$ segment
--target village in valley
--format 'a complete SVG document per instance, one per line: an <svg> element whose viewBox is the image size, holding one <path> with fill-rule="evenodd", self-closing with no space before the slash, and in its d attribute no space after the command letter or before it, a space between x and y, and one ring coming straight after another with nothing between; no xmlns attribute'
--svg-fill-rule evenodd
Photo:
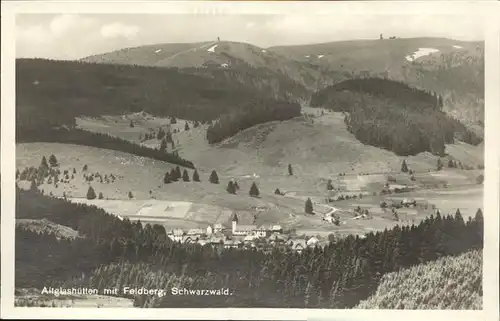
<svg viewBox="0 0 500 321"><path fill-rule="evenodd" d="M237 213L233 213L231 220L231 228L228 228L222 224L218 223L207 226L206 230L200 228L187 230L179 229L175 229L167 232L168 237L174 241L182 243L197 243L203 246L209 244L216 246L222 246L225 248L256 248L264 250L268 250L273 247L287 247L293 250L300 252L307 247L314 247L318 245L320 241L316 236L299 238L293 238L291 234L284 230L281 225L239 225Z"/></svg>

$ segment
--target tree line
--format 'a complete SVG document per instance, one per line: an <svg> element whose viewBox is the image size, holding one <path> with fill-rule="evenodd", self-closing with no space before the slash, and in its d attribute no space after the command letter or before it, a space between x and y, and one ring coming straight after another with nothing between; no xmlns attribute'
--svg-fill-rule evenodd
<svg viewBox="0 0 500 321"><path fill-rule="evenodd" d="M207 128L206 138L210 144L216 143L234 135L240 131L261 123L280 120L286 120L300 116L301 108L298 103L283 101L261 100L252 100L241 107L221 116L216 122Z"/></svg>
<svg viewBox="0 0 500 321"><path fill-rule="evenodd" d="M445 152L445 144L453 144L456 138L472 145L478 145L482 140L458 121L448 116L437 107L436 96L424 91L419 91L401 83L385 79L354 79L337 84L317 93L312 101L312 105L325 107L340 112L347 112L344 119L348 129L357 139L366 144L389 150L401 156L415 155L426 151L442 156Z"/></svg>
<svg viewBox="0 0 500 321"><path fill-rule="evenodd" d="M152 226L120 219L96 207L69 203L62 199L51 198L32 191L24 191L17 189L16 218L45 218L59 224L69 226L85 237L72 240L57 240L54 236L16 230L16 286L37 286L51 284L82 284L102 288L120 286L144 286L141 280L148 279L150 284L171 288L192 282L199 288L211 288L228 287L235 293L231 296L194 298L183 296L181 300L168 295L163 298L135 297L138 306L165 307L215 307L219 306L248 307L350 308L367 298L374 292L384 274L451 255L456 255L472 249L481 249L483 245L483 213L479 209L474 218L464 220L459 211L453 216L431 215L417 225L396 227L382 231L368 233L363 237L351 235L338 239L326 247L307 248L301 253L279 248L267 253L252 249L225 249L218 247L174 243L166 235L164 227L157 225Z"/></svg>
<svg viewBox="0 0 500 321"><path fill-rule="evenodd" d="M118 151L133 154L137 156L150 158L190 168L195 168L192 162L182 158L175 154L160 150L147 147L103 133L96 133L76 128L63 128L46 128L42 130L24 130L21 135L16 136L17 143L34 142L52 142L57 143L81 145Z"/></svg>

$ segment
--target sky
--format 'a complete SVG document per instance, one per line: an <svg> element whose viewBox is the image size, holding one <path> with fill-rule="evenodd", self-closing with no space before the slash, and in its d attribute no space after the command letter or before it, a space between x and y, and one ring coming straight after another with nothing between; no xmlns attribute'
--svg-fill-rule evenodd
<svg viewBox="0 0 500 321"><path fill-rule="evenodd" d="M245 42L261 47L328 42L357 39L377 39L382 32L386 37L393 36L402 38L417 37L444 37L460 40L483 40L483 27L475 16L453 15L365 15L361 16L349 15L262 15L158 14L17 14L16 19L16 58L43 58L69 60L78 59L123 48L162 43L184 43L216 40L218 36L222 40Z"/></svg>

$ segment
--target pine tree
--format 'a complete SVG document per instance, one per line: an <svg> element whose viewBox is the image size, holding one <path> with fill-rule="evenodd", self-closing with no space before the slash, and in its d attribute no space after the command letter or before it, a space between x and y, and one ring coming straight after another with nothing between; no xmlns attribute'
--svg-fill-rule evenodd
<svg viewBox="0 0 500 321"><path fill-rule="evenodd" d="M131 191L129 191L128 194L128 198L131 199L133 198L133 195Z"/></svg>
<svg viewBox="0 0 500 321"><path fill-rule="evenodd" d="M73 168L73 174L76 174L76 170L77 169Z"/></svg>
<svg viewBox="0 0 500 321"><path fill-rule="evenodd" d="M233 183L234 187L236 191L240 189L239 184L238 185L237 181L234 180Z"/></svg>
<svg viewBox="0 0 500 321"><path fill-rule="evenodd" d="M99 192L98 200L99 199L101 200L104 199L102 192Z"/></svg>
<svg viewBox="0 0 500 321"><path fill-rule="evenodd" d="M188 123L186 120L185 124L185 128L184 126L185 131L189 131L190 128Z"/></svg>
<svg viewBox="0 0 500 321"><path fill-rule="evenodd" d="M200 124L196 119L193 126L195 128L199 127Z"/></svg>
<svg viewBox="0 0 500 321"><path fill-rule="evenodd" d="M281 190L280 192L279 188L276 188L274 193L277 195L281 195Z"/></svg>
<svg viewBox="0 0 500 321"><path fill-rule="evenodd" d="M160 145L160 151L165 152L167 149L167 144L166 139L162 139Z"/></svg>
<svg viewBox="0 0 500 321"><path fill-rule="evenodd" d="M35 179L33 179L31 180L30 191L33 192L37 192L38 190L38 189Z"/></svg>
<svg viewBox="0 0 500 321"><path fill-rule="evenodd" d="M169 143L173 143L173 138L172 134L170 130L169 129L165 136L166 141Z"/></svg>
<svg viewBox="0 0 500 321"><path fill-rule="evenodd" d="M46 157L44 155L42 158L40 167L47 169L49 167L47 161Z"/></svg>
<svg viewBox="0 0 500 321"><path fill-rule="evenodd" d="M129 125L132 129L134 126L134 124L132 120L130 120L130 123Z"/></svg>
<svg viewBox="0 0 500 321"><path fill-rule="evenodd" d="M175 170L176 174L176 178L179 179L182 177L182 173L179 166L176 166Z"/></svg>
<svg viewBox="0 0 500 321"><path fill-rule="evenodd" d="M93 190L92 186L89 186L86 197L88 200L92 200L96 198L96 195L94 189Z"/></svg>
<svg viewBox="0 0 500 321"><path fill-rule="evenodd" d="M437 167L436 165L437 171L438 171L442 170L443 166L443 164L440 158L438 158L437 161Z"/></svg>
<svg viewBox="0 0 500 321"><path fill-rule="evenodd" d="M249 194L250 196L254 197L258 197L260 193L258 188L255 182L253 182L250 189Z"/></svg>
<svg viewBox="0 0 500 321"><path fill-rule="evenodd" d="M177 180L181 177L177 177L177 173L175 169L173 167L170 172L170 179L173 181L179 181Z"/></svg>
<svg viewBox="0 0 500 321"><path fill-rule="evenodd" d="M229 194L236 194L236 190L232 181L229 181L226 189Z"/></svg>
<svg viewBox="0 0 500 321"><path fill-rule="evenodd" d="M308 198L305 203L305 213L310 214L314 214L313 206L312 202L310 198Z"/></svg>
<svg viewBox="0 0 500 321"><path fill-rule="evenodd" d="M408 167L405 160L403 160L401 167L401 171L405 173L408 172Z"/></svg>
<svg viewBox="0 0 500 321"><path fill-rule="evenodd" d="M190 180L189 175L186 169L184 169L183 174L183 176L182 177L184 182L189 182Z"/></svg>
<svg viewBox="0 0 500 321"><path fill-rule="evenodd" d="M55 155L52 154L49 158L49 163L51 167L55 167L58 166L58 162L55 156Z"/></svg>
<svg viewBox="0 0 500 321"><path fill-rule="evenodd" d="M16 171L16 177L15 175L16 180L19 179L20 175L20 172L18 168Z"/></svg>
<svg viewBox="0 0 500 321"><path fill-rule="evenodd" d="M211 174L209 178L210 183L215 184L219 184L219 179L217 174L215 170L214 169L211 173Z"/></svg>
<svg viewBox="0 0 500 321"><path fill-rule="evenodd" d="M196 169L195 168L193 175L192 180L196 182L200 182L200 178L198 173Z"/></svg>
<svg viewBox="0 0 500 321"><path fill-rule="evenodd" d="M83 172L84 170L84 172L88 170L88 168L87 164L85 164L82 169Z"/></svg>
<svg viewBox="0 0 500 321"><path fill-rule="evenodd" d="M454 164L453 160L450 159L448 162L448 167L450 168L454 168Z"/></svg>
<svg viewBox="0 0 500 321"><path fill-rule="evenodd" d="M163 181L166 185L167 184L171 183L171 180L170 173L169 172L165 173L165 175Z"/></svg>
<svg viewBox="0 0 500 321"><path fill-rule="evenodd" d="M291 164L288 164L288 172L291 177L293 175L293 171L292 166Z"/></svg>
<svg viewBox="0 0 500 321"><path fill-rule="evenodd" d="M327 190L330 191L334 189L332 182L332 181L330 178L327 183Z"/></svg>
<svg viewBox="0 0 500 321"><path fill-rule="evenodd" d="M479 184L483 184L484 180L484 176L485 175L481 174L476 178L476 183Z"/></svg>
<svg viewBox="0 0 500 321"><path fill-rule="evenodd" d="M177 120L175 116L172 116L170 122L172 124L176 124L177 122Z"/></svg>
<svg viewBox="0 0 500 321"><path fill-rule="evenodd" d="M160 140L161 140L165 137L165 133L163 129L161 128L159 128L157 135L157 139Z"/></svg>

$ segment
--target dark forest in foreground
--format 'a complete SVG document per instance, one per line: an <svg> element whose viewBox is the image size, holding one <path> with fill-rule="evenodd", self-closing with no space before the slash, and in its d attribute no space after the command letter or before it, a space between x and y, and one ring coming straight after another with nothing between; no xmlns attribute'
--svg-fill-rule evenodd
<svg viewBox="0 0 500 321"><path fill-rule="evenodd" d="M199 289L228 287L235 293L231 296L197 296L134 297L136 306L149 307L264 307L352 308L375 292L383 275L400 269L435 260L441 257L457 255L483 246L483 216L480 209L473 218L464 221L458 209L455 216L431 215L418 225L404 226L369 234L364 238L352 235L335 241L325 248L306 249L301 254L277 248L269 254L251 249L225 249L207 246L177 244L167 238L164 227L145 225L119 219L95 207L75 204L42 195L35 189L28 191L17 189L16 218L45 219L77 230L82 237L71 240L24 230L18 226L16 230L16 287L40 287L52 285L90 286L102 289L118 286L149 287L169 289L173 287Z"/></svg>

